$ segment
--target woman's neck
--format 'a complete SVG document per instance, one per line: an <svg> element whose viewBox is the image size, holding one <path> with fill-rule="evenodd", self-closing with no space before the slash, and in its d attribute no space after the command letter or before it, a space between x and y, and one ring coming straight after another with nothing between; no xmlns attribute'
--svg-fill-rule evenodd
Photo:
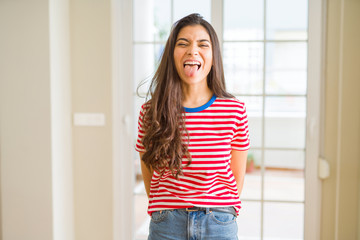
<svg viewBox="0 0 360 240"><path fill-rule="evenodd" d="M189 86L187 85L182 87L183 95L182 105L185 107L192 108L198 107L203 105L207 103L212 97L213 96L213 92L208 88L207 83L206 86Z"/></svg>

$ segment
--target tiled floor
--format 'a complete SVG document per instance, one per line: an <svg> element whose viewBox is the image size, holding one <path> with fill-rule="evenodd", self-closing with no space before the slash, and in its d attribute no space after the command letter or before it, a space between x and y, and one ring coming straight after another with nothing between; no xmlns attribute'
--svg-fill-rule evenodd
<svg viewBox="0 0 360 240"><path fill-rule="evenodd" d="M298 240L303 239L304 219L304 187L304 176L303 171L296 171L266 170L264 181L264 199L270 201L265 201L263 205L263 212L260 200L261 198L261 172L257 170L246 175L243 193L242 194L242 208L237 220L239 229L239 239L248 240L261 239L261 228L263 228L263 239L270 240ZM139 182L135 190L135 218L136 240L143 240L147 239L148 229L150 218L146 213L147 203L147 197L142 182ZM277 200L283 201L281 203L273 201Z"/></svg>

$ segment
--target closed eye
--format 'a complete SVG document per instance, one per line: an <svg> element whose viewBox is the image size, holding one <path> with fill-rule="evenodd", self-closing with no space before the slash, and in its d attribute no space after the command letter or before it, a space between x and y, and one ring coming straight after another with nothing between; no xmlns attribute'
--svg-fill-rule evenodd
<svg viewBox="0 0 360 240"><path fill-rule="evenodd" d="M176 40L176 44L177 42L176 46L186 46L189 42L189 40L185 38L180 38Z"/></svg>

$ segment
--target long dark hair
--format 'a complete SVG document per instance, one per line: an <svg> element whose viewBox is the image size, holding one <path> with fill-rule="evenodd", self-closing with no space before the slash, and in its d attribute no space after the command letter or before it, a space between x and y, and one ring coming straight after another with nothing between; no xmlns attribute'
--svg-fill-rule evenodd
<svg viewBox="0 0 360 240"><path fill-rule="evenodd" d="M198 14L191 14L176 22L173 26L165 47L159 66L152 80L148 94L149 99L148 106L142 120L145 132L143 143L146 151L141 159L147 167L151 167L157 171L162 172L167 168L171 171L172 175L177 178L182 174L182 159L185 155L191 164L191 159L184 136L188 135L185 126L185 121L184 110L182 106L182 95L181 80L176 69L174 59L174 50L178 34L182 28L187 26L200 25L206 29L210 37L212 45L213 65L207 77L207 84L210 90L218 97L234 97L225 91L225 81L222 61L219 42L215 31L211 25Z"/></svg>

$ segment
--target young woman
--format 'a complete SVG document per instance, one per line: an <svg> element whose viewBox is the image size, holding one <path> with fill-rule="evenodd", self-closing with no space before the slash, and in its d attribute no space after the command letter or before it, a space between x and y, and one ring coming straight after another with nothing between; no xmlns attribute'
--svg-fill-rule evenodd
<svg viewBox="0 0 360 240"><path fill-rule="evenodd" d="M136 149L140 154L142 173L146 190L149 200L148 212L151 216L148 240L178 239L237 239L237 230L236 217L240 208L240 194L243 186L249 142L247 115L244 104L226 92L223 68L218 38L212 26L197 14L190 14L175 23L166 44L162 59L153 79L149 92L151 99L142 106L140 113Z"/></svg>

